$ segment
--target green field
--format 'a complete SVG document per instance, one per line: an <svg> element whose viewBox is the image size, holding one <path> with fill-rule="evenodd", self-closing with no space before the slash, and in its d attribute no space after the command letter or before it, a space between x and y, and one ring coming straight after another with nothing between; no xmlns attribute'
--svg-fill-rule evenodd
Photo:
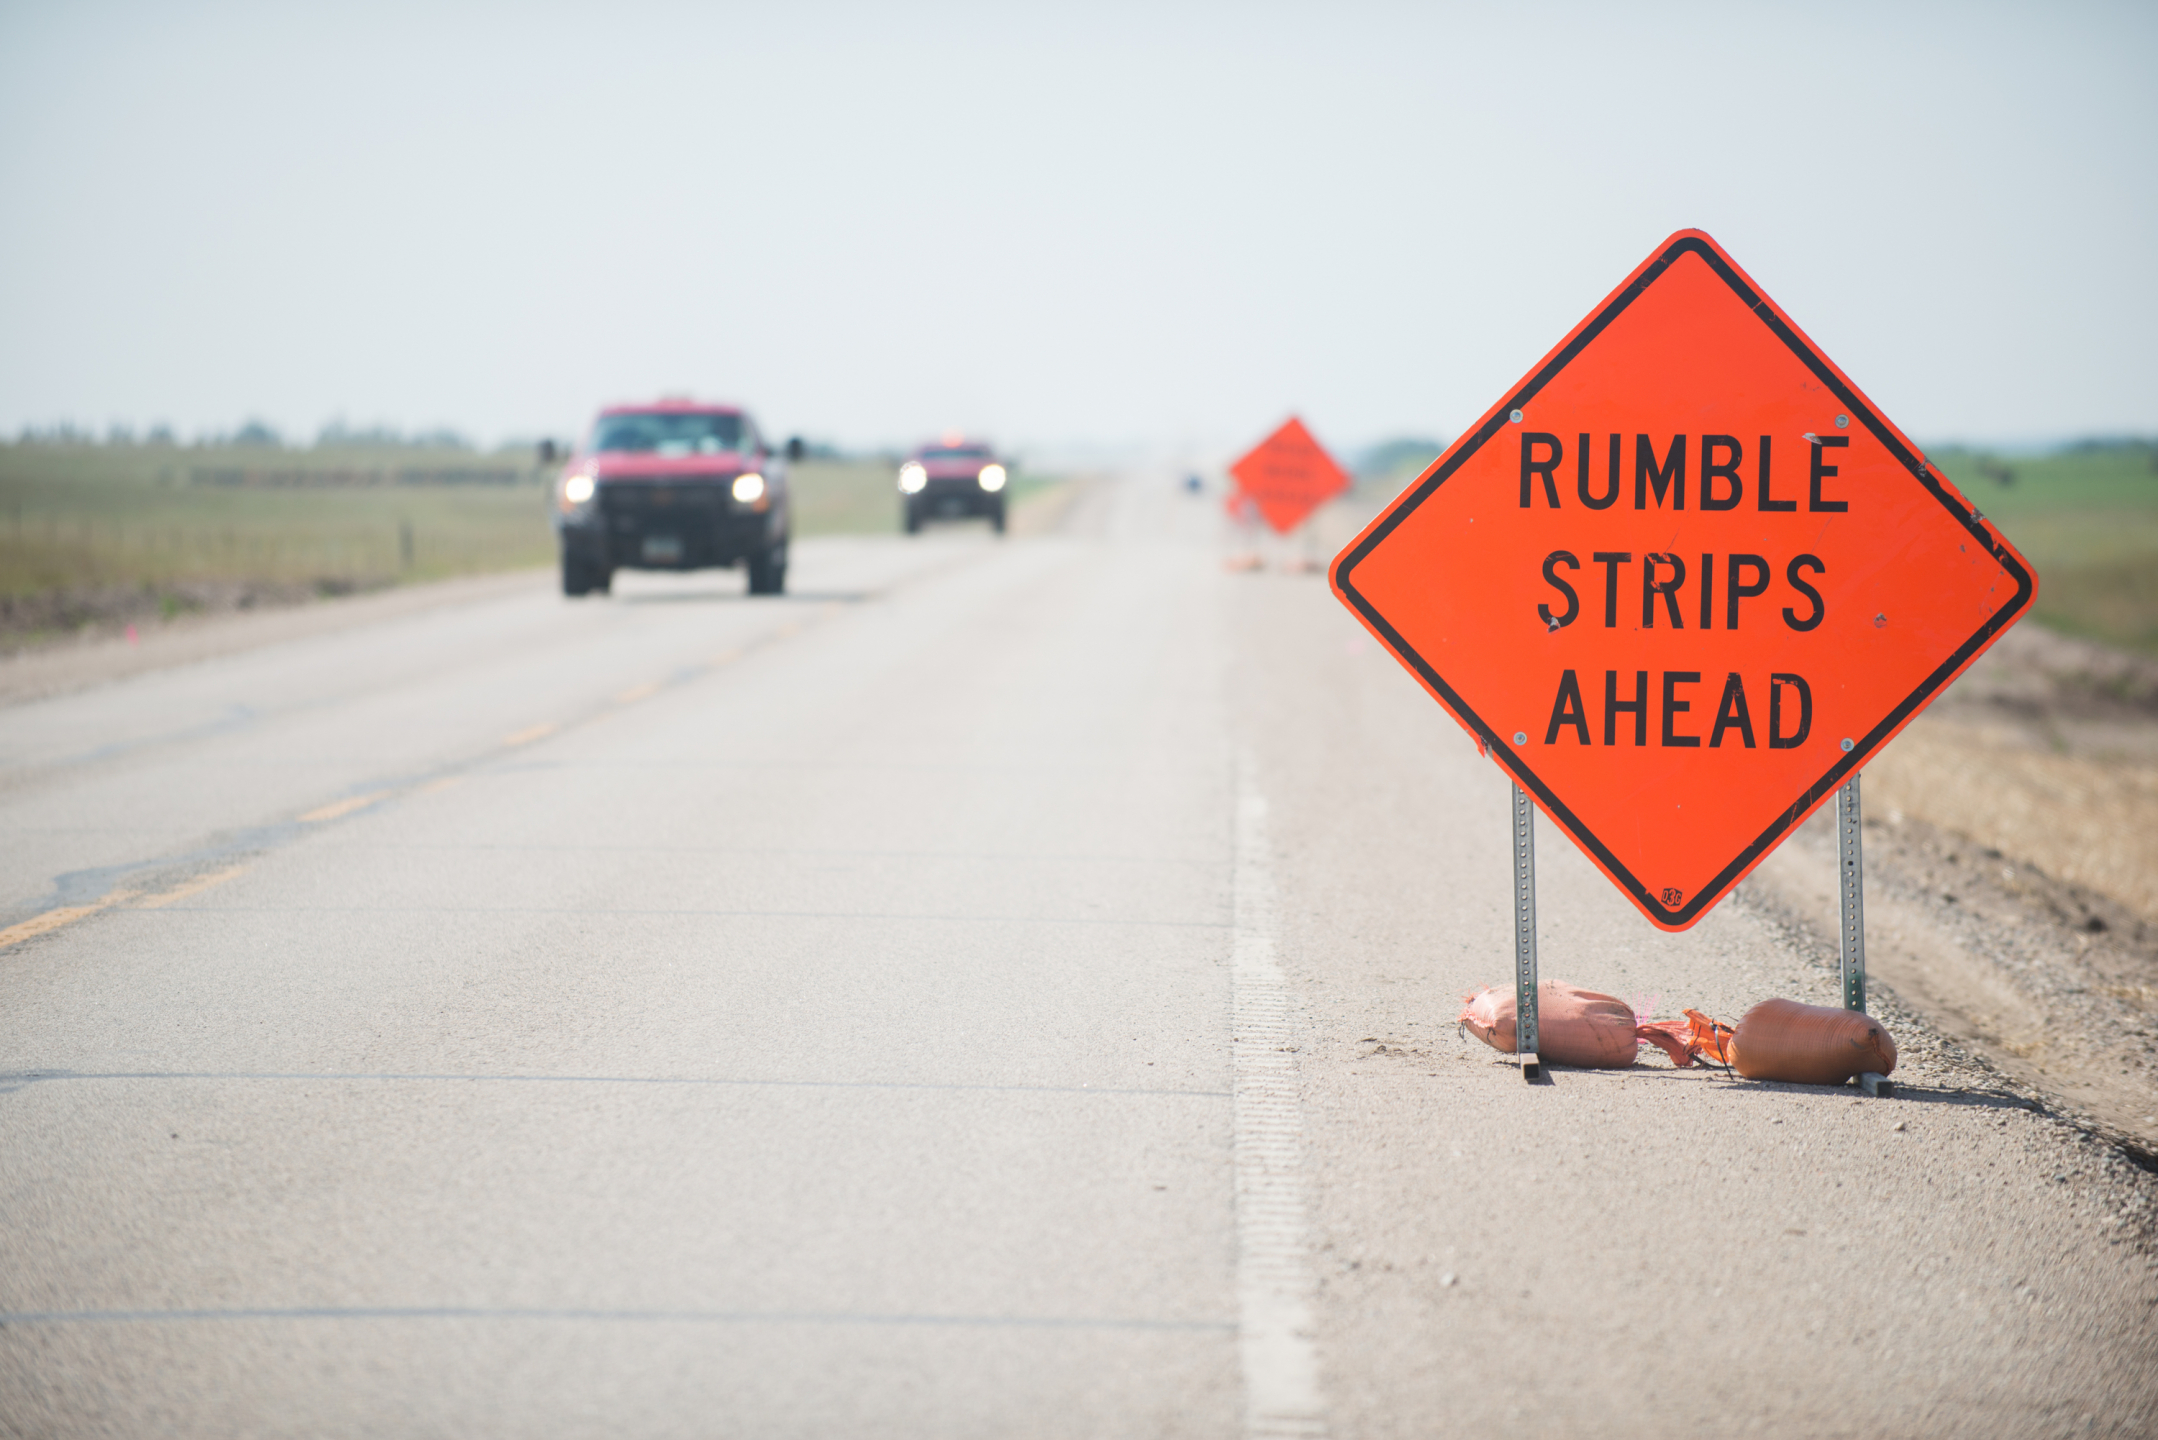
<svg viewBox="0 0 2158 1440"><path fill-rule="evenodd" d="M0 596L19 598L64 591L171 590L209 583L252 583L274 592L298 587L329 593L543 562L551 552L542 478L526 453L491 455L451 450L321 450L17 444L0 446Z"/></svg>
<svg viewBox="0 0 2158 1440"><path fill-rule="evenodd" d="M2033 616L2054 629L2158 654L2158 446L2139 442L2073 447L2038 456L1996 456L1964 449L1936 449L1928 456L2035 566L2041 581Z"/></svg>
<svg viewBox="0 0 2158 1440"><path fill-rule="evenodd" d="M556 551L547 513L549 478L524 449L495 453L456 449L221 447L29 442L0 445L0 633L21 640L198 610L280 603L460 575L551 564ZM884 460L810 460L792 466L796 534L889 533L900 529L894 465ZM1019 475L1011 492L1019 500L1050 482Z"/></svg>

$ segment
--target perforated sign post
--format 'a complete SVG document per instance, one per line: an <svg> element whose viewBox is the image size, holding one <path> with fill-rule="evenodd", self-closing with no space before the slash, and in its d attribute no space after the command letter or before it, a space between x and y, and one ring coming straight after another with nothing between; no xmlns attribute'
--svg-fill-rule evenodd
<svg viewBox="0 0 2158 1440"><path fill-rule="evenodd" d="M1969 503L1706 234L1674 234L1334 560L1335 594L1514 778L1518 1044L1531 1068L1536 1045L1532 797L1656 926L1689 928L1829 796L1841 790L1846 1005L1864 1008L1858 847L1858 770L2029 606L2037 585L2031 569Z"/></svg>
<svg viewBox="0 0 2158 1440"><path fill-rule="evenodd" d="M1291 418L1228 468L1241 492L1249 498L1276 533L1285 534L1296 527L1318 506L1350 486L1349 477L1316 440L1298 418Z"/></svg>

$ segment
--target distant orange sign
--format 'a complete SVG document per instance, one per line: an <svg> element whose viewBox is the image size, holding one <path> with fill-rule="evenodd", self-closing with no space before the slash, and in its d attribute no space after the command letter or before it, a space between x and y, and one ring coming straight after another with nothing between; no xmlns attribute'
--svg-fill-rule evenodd
<svg viewBox="0 0 2158 1440"><path fill-rule="evenodd" d="M2037 582L2025 560L1704 233L1675 234L1334 560L1331 583L1339 597L1659 928L1687 929L2027 609Z"/></svg>
<svg viewBox="0 0 2158 1440"><path fill-rule="evenodd" d="M1298 418L1293 417L1230 467L1230 473L1276 533L1287 533L1306 518L1313 509L1350 486L1350 478L1322 448Z"/></svg>

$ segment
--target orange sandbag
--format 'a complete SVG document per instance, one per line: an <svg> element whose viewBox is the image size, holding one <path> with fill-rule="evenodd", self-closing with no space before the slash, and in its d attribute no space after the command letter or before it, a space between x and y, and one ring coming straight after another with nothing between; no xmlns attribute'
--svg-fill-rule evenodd
<svg viewBox="0 0 2158 1440"><path fill-rule="evenodd" d="M1895 1043L1878 1021L1860 1011L1806 1005L1778 998L1757 1004L1743 1016L1727 1040L1728 1059L1741 1076L1754 1079L1825 1085L1841 1084L1862 1073L1890 1074L1897 1060Z"/></svg>
<svg viewBox="0 0 2158 1440"><path fill-rule="evenodd" d="M1556 980L1543 982L1538 995L1538 1058L1547 1063L1584 1068L1622 1068L1633 1065L1637 1051L1636 1019L1630 1006L1623 1000ZM1459 1023L1502 1053L1516 1053L1516 998L1512 989L1486 988L1465 999Z"/></svg>

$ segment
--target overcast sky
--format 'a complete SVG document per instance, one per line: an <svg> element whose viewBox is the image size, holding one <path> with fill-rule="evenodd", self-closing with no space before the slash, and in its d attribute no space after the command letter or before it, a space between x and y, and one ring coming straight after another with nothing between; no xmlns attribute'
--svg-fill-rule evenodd
<svg viewBox="0 0 2158 1440"><path fill-rule="evenodd" d="M693 4L0 3L0 430L64 421L227 429L254 415L304 437L326 421L457 427L483 439L576 430L600 402L680 391L747 403L770 428L857 444L901 443L955 425L1027 446L1142 446L1219 453L1298 411L1337 449L1404 433L1454 434L1490 404L1672 230L1709 230L1895 421L1927 442L2158 432L2158 15L2152 4L1318 6Z"/></svg>

